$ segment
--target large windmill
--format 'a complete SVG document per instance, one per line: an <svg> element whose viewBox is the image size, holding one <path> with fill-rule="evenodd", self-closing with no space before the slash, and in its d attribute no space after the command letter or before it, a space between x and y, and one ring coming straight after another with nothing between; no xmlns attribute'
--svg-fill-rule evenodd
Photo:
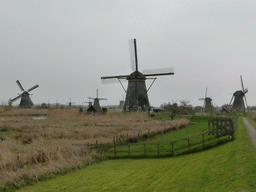
<svg viewBox="0 0 256 192"><path fill-rule="evenodd" d="M206 88L205 97L203 98L199 98L199 100L204 100L203 109L204 107L204 112L206 112L206 113L210 111L212 108L212 104L211 103L212 99L209 97L207 97L207 89L209 88Z"/></svg>
<svg viewBox="0 0 256 192"><path fill-rule="evenodd" d="M233 105L232 103L233 110L234 109L238 112L245 112L245 107L244 100L245 98L246 105L248 108L246 96L245 95L248 91L247 87L245 90L244 87L242 78L241 74L240 76L242 88L242 90L239 90L234 93L233 94L232 99L231 97L230 106L234 97Z"/></svg>
<svg viewBox="0 0 256 192"><path fill-rule="evenodd" d="M102 80L115 78L119 81L126 93L126 96L124 106L124 110L127 111L134 111L141 110L145 111L150 109L149 108L148 92L151 87L156 79L156 77L152 78L148 78L148 77L153 76L170 75L174 75L174 73L173 68L158 69L141 71L143 72L141 73L138 69L138 65L137 52L136 39L130 39L129 42L130 54L131 64L133 72L129 75L109 76L105 77L101 77ZM124 79L128 80L128 85L127 90L125 90L120 80ZM145 79L154 79L148 89L146 89Z"/></svg>
<svg viewBox="0 0 256 192"><path fill-rule="evenodd" d="M95 100L94 101L93 105L89 106L90 107L86 110L89 112L101 112L102 110L99 103L100 100L108 100L105 98L99 98L98 95L98 90L97 88L96 94L96 98L94 98L88 97L89 101L91 99Z"/></svg>
<svg viewBox="0 0 256 192"><path fill-rule="evenodd" d="M20 98L21 98L21 100L19 106L19 107L24 108L30 108L34 105L30 97L28 96L30 95L29 92L37 88L38 87L40 86L37 84L26 91L24 89L18 79L16 82L21 90L22 92L23 93L19 94L20 95L11 100L13 102Z"/></svg>

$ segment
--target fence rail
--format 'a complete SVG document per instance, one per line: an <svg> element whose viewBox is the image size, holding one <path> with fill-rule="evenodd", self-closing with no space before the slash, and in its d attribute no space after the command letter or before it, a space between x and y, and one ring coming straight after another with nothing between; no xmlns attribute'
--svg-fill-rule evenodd
<svg viewBox="0 0 256 192"><path fill-rule="evenodd" d="M234 124L231 119L208 119L208 130L194 135L190 136L174 141L168 142L136 143L119 143L114 140L113 139L113 143L101 144L95 143L97 144L71 144L77 146L86 146L91 148L95 148L99 150L102 155L104 153L105 156L115 156L119 153L131 155L133 153L140 153L145 155L148 154L157 153L158 155L161 153L170 153L173 155L178 151L188 148L188 152L192 149L190 148L195 146L204 148L207 145L211 145L220 141L225 141L234 139ZM148 145L154 148L152 149L146 149ZM197 137L201 137L194 141L190 140ZM160 149L160 146L165 146L165 149ZM132 146L135 146L136 149L131 149ZM183 142L187 140L186 144ZM142 147L136 147L137 146L144 146ZM224 140L223 137L227 137ZM236 125L237 118L235 124Z"/></svg>

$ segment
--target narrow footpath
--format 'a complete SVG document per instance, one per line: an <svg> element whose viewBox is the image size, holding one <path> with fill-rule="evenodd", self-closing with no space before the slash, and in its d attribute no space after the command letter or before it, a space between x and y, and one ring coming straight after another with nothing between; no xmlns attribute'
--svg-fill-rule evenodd
<svg viewBox="0 0 256 192"><path fill-rule="evenodd" d="M243 118L243 120L245 124L246 125L251 138L251 140L252 140L254 145L256 146L256 131L254 127L248 122L246 118Z"/></svg>

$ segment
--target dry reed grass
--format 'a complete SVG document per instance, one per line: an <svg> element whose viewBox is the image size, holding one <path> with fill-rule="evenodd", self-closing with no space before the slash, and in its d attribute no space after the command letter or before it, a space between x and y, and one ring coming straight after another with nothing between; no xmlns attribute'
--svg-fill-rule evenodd
<svg viewBox="0 0 256 192"><path fill-rule="evenodd" d="M78 110L67 109L59 110L43 110L27 109L25 110L13 110L0 116L0 188L7 184L14 184L17 186L23 185L25 181L33 179L36 180L42 175L48 173L54 173L71 167L78 168L100 157L95 151L90 151L85 147L72 146L71 144L88 143L109 143L113 141L113 136L126 135L130 137L136 137L138 132L143 134L162 131L171 127L176 128L183 126L189 123L187 119L171 121L154 120L150 118L144 113L128 114L109 113L105 115L88 115L84 113L79 113ZM42 119L34 120L32 115L45 114L47 119Z"/></svg>

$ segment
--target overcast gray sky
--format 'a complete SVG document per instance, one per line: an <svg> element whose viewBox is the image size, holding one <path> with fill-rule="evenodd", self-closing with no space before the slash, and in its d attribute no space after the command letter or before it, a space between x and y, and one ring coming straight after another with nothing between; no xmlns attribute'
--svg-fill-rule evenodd
<svg viewBox="0 0 256 192"><path fill-rule="evenodd" d="M161 0L157 1L135 0L44 0L0 0L0 64L1 68L0 85L0 102L7 102L9 98L15 98L20 91L15 81L19 79L25 90L39 83L39 88L32 91L32 99L34 103L39 104L45 102L55 103L57 99L60 103L65 104L70 98L77 104L88 101L87 96L96 97L96 89L99 89L99 97L107 98L107 102L102 100L101 105L109 105L118 104L125 94L120 84L112 84L102 85L100 76L126 75L131 74L128 39L137 38L138 62L139 70L173 67L175 75L169 76L159 76L149 92L150 104L157 107L161 104L177 100L189 100L193 106L203 105L203 101L199 101L199 97L204 97L206 87L208 87L208 95L216 107L230 102L233 92L241 89L240 75L243 75L244 85L248 87L247 100L249 105L256 105L256 86L255 82L256 56L256 1L227 1L195 0L191 1L177 0ZM147 87L152 82L148 80ZM18 105L19 101L13 103Z"/></svg>

